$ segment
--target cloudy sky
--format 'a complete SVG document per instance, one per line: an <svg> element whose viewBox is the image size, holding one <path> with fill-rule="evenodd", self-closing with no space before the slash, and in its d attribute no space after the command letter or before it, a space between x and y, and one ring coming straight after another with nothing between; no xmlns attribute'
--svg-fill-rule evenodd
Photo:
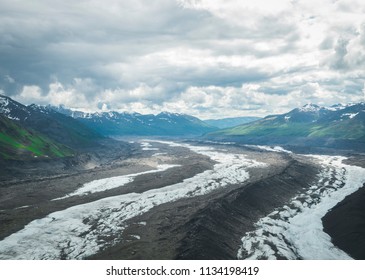
<svg viewBox="0 0 365 280"><path fill-rule="evenodd" d="M63 104L69 107L86 109L90 111L105 109L151 113L166 111L191 114L204 119L237 116L264 116L268 114L281 113L310 102L325 105L364 101L365 91L365 6L363 0L199 0L81 0L77 1L65 0L0 0L0 92L26 104Z"/></svg>

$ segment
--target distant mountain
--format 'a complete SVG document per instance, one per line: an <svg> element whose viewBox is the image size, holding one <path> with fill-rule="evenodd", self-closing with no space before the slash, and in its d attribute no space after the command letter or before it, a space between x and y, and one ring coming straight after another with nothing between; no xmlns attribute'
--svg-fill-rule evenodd
<svg viewBox="0 0 365 280"><path fill-rule="evenodd" d="M49 109L45 110L43 106L34 105L26 106L13 100L7 96L0 95L0 114L17 123L23 127L29 128L42 134L58 142L73 148L78 148L96 145L97 140L102 139L102 136L92 129L74 119L73 118Z"/></svg>
<svg viewBox="0 0 365 280"><path fill-rule="evenodd" d="M61 106L57 107L51 106L47 106L47 108L72 117L89 127L91 127L101 134L107 136L119 136L130 135L145 136L152 135L167 136L190 135L199 135L218 129L190 115L163 112L157 115L147 114L149 115L144 115L137 113L121 113L113 111L107 112L86 113L79 111L74 111Z"/></svg>
<svg viewBox="0 0 365 280"><path fill-rule="evenodd" d="M233 118L229 118L215 119L211 119L205 120L203 121L212 126L220 128L220 129L232 127L247 123L255 121L261 118L257 117L235 117Z"/></svg>
<svg viewBox="0 0 365 280"><path fill-rule="evenodd" d="M8 118L1 114L0 115L0 158L5 159L9 159L24 160L42 157L52 158L57 157L73 156L73 151L69 148L53 141L47 137L27 128L23 127L15 121Z"/></svg>
<svg viewBox="0 0 365 280"><path fill-rule="evenodd" d="M357 103L359 104L339 105L334 105L330 107L322 107L312 104L308 104L300 108L297 108L285 114L268 116L254 122L234 127L213 132L207 135L207 137L222 138L236 138L246 142L259 143L288 143L292 144L299 139L304 141L321 139L322 143L331 145L331 141L338 143L342 141L352 141L355 143L361 143L365 142L365 103Z"/></svg>

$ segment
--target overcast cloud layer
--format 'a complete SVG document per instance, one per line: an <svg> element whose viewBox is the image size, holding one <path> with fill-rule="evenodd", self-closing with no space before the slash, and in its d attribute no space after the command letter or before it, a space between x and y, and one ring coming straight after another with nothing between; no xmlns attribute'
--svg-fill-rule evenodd
<svg viewBox="0 0 365 280"><path fill-rule="evenodd" d="M66 0L38 1L0 0L0 91L23 103L62 104L74 108L81 108L93 111L107 108L116 110L149 113L168 111L191 114L203 118L216 118L234 116L262 116L275 113L281 113L310 102L325 105L364 101L365 91L365 6L362 0L312 0L272 1L256 0L252 1L232 0L123 0L84 0L76 1Z"/></svg>

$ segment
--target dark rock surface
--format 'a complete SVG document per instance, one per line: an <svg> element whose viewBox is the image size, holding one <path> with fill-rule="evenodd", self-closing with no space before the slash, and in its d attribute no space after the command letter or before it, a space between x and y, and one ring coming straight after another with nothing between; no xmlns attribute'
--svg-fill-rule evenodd
<svg viewBox="0 0 365 280"><path fill-rule="evenodd" d="M347 197L333 208L322 220L323 221L324 231L330 235L334 244L355 259L360 259L365 260L365 187L363 187Z"/></svg>
<svg viewBox="0 0 365 280"><path fill-rule="evenodd" d="M254 229L253 224L263 217L267 215L276 208L284 204L301 190L307 188L311 179L315 178L317 171L313 166L307 165L291 159L283 170L277 174L233 191L211 202L203 209L198 212L193 219L188 222L185 226L187 233L182 241L178 251L177 259L235 259L240 245L240 240L245 233Z"/></svg>
<svg viewBox="0 0 365 280"><path fill-rule="evenodd" d="M325 232L330 235L334 244L355 259L365 260L365 185L357 191L346 197L343 201L339 203L322 218L324 229ZM365 161L364 156L359 155L350 156L345 163L360 166L365 168Z"/></svg>

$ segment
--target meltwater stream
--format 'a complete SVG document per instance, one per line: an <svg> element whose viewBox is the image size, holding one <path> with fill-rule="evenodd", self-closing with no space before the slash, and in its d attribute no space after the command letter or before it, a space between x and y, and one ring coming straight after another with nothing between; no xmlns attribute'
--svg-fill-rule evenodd
<svg viewBox="0 0 365 280"><path fill-rule="evenodd" d="M52 213L41 219L34 220L23 229L7 237L0 242L0 259L81 259L94 254L103 248L111 246L119 242L123 231L128 225L128 220L142 214L163 203L172 202L185 197L192 197L206 194L216 189L246 181L249 177L248 168L266 165L246 158L243 154L232 154L210 147L181 144L170 142L160 142L172 146L181 146L189 149L197 153L205 155L217 162L212 169L198 174L179 183L158 189L154 189L141 193L132 193L104 198L90 203L74 206L64 210ZM99 184L90 184L72 195L82 195L85 191L98 191L94 188ZM99 186L104 189L109 189L106 185L109 181L105 180ZM110 181L114 188L116 183L114 179ZM144 144L144 147L151 149L150 145ZM121 180L120 185L124 184L126 180Z"/></svg>

